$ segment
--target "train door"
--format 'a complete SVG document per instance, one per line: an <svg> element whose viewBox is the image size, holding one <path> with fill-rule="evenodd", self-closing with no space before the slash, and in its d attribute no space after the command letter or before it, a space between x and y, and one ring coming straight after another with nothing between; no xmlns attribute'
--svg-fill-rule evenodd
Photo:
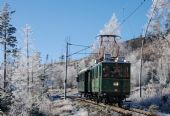
<svg viewBox="0 0 170 116"><path fill-rule="evenodd" d="M99 83L99 90L101 93L102 83L102 63L100 66L99 64L98 71Z"/></svg>
<svg viewBox="0 0 170 116"><path fill-rule="evenodd" d="M92 78L91 74L92 76L92 71L89 71L88 74L88 92L92 92L92 79L91 76Z"/></svg>

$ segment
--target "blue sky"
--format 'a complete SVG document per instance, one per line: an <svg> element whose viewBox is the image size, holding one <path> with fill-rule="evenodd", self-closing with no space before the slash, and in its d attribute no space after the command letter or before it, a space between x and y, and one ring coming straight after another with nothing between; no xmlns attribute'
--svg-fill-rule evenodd
<svg viewBox="0 0 170 116"><path fill-rule="evenodd" d="M12 18L12 23L17 29L16 35L19 41L23 40L22 28L28 23L32 28L33 33L32 36L35 47L40 51L43 58L48 54L50 59L58 60L59 56L65 51L65 41L66 37L70 37L71 43L85 45L91 45L95 40L95 36L99 34L99 32L110 19L115 12L119 22L121 23L123 19L131 13L143 0L6 0L9 4L11 9L16 11ZM124 41L131 38L139 36L142 32L143 27L147 23L147 19L146 15L149 9L151 4L151 0L146 0L143 6L131 17L121 26L121 35ZM2 9L3 4L5 0L0 0L0 9ZM82 48L71 48L71 52L74 52Z"/></svg>

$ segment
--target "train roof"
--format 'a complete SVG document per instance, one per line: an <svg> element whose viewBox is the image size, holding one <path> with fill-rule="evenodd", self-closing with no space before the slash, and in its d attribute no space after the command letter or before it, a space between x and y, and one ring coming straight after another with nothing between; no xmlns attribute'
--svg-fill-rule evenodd
<svg viewBox="0 0 170 116"><path fill-rule="evenodd" d="M103 63L108 63L113 64L117 63L122 64L129 64L131 63L127 61L125 62L121 62L109 61L103 61L98 64Z"/></svg>
<svg viewBox="0 0 170 116"><path fill-rule="evenodd" d="M131 63L124 58L126 57L117 57L115 58L111 57L107 57L103 59L104 60L100 62L96 62L96 64L107 63Z"/></svg>
<svg viewBox="0 0 170 116"><path fill-rule="evenodd" d="M107 60L107 62L105 59L104 61L98 62L91 66L89 69L97 66L103 64L130 64L130 62L128 61L117 61L109 60L111 61Z"/></svg>
<svg viewBox="0 0 170 116"><path fill-rule="evenodd" d="M91 67L86 67L88 68L85 68L80 71L79 72L78 74L84 73L85 72L91 69L89 68Z"/></svg>
<svg viewBox="0 0 170 116"><path fill-rule="evenodd" d="M123 57L118 57L120 58L116 58L113 60L114 59L109 60L111 59L104 60L100 62L97 62L91 66L83 69L81 71L80 70L78 74L80 74L92 69L94 67L98 66L98 65L107 63L108 64L117 64L115 63L122 64L130 64L130 62L125 60L125 58Z"/></svg>

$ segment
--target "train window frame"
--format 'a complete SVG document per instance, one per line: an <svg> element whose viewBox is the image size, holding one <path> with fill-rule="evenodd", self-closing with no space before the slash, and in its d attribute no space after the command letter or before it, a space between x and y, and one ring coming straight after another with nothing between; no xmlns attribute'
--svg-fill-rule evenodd
<svg viewBox="0 0 170 116"><path fill-rule="evenodd" d="M110 66L108 65L104 65L102 69L103 75L102 77L105 78L109 78L109 76L104 76L107 75L106 72L104 71L108 71L109 74L108 75L110 75ZM107 69L107 67L108 67L108 68Z"/></svg>
<svg viewBox="0 0 170 116"><path fill-rule="evenodd" d="M98 78L98 66L96 66L95 69L95 76L96 74L95 78Z"/></svg>
<svg viewBox="0 0 170 116"><path fill-rule="evenodd" d="M102 67L103 66L99 65L99 73L98 71L100 78L102 75Z"/></svg>
<svg viewBox="0 0 170 116"><path fill-rule="evenodd" d="M94 67L92 70L92 79L94 79Z"/></svg>
<svg viewBox="0 0 170 116"><path fill-rule="evenodd" d="M119 63L114 63L116 64L109 64L103 65L102 72L103 70L103 74L102 77L105 78L111 78L120 79L121 77L121 67ZM106 74L107 73L109 74ZM106 75L108 76L105 76Z"/></svg>
<svg viewBox="0 0 170 116"><path fill-rule="evenodd" d="M79 82L79 77L77 75L76 81Z"/></svg>
<svg viewBox="0 0 170 116"><path fill-rule="evenodd" d="M80 74L80 81L82 81L82 74Z"/></svg>
<svg viewBox="0 0 170 116"><path fill-rule="evenodd" d="M86 73L81 73L81 81L84 81L84 74Z"/></svg>

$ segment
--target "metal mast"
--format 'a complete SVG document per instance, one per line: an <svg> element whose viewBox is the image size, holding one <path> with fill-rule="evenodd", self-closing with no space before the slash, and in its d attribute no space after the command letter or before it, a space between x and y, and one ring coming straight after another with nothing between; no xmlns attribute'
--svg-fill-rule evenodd
<svg viewBox="0 0 170 116"><path fill-rule="evenodd" d="M30 82L29 75L29 41L31 32L31 28L27 23L24 29L23 29L26 42L26 49L27 63L27 89L29 92L29 80Z"/></svg>
<svg viewBox="0 0 170 116"><path fill-rule="evenodd" d="M68 55L68 44L70 43L66 42L66 46L65 59L65 73L64 86L64 99L66 99L66 95L67 81L67 69Z"/></svg>
<svg viewBox="0 0 170 116"><path fill-rule="evenodd" d="M5 26L5 35L4 48L4 89L6 89L7 83L6 77L7 75L7 69L6 71L7 65L6 67L7 63L7 52L6 54L7 44L6 42L7 34L6 35L7 31L6 33L7 30Z"/></svg>
<svg viewBox="0 0 170 116"><path fill-rule="evenodd" d="M142 89L141 85L142 87L141 81L143 68L143 48L144 42L144 38L141 37L142 41L141 52L141 63L140 68L139 79L139 83L140 93L140 97L142 97Z"/></svg>

